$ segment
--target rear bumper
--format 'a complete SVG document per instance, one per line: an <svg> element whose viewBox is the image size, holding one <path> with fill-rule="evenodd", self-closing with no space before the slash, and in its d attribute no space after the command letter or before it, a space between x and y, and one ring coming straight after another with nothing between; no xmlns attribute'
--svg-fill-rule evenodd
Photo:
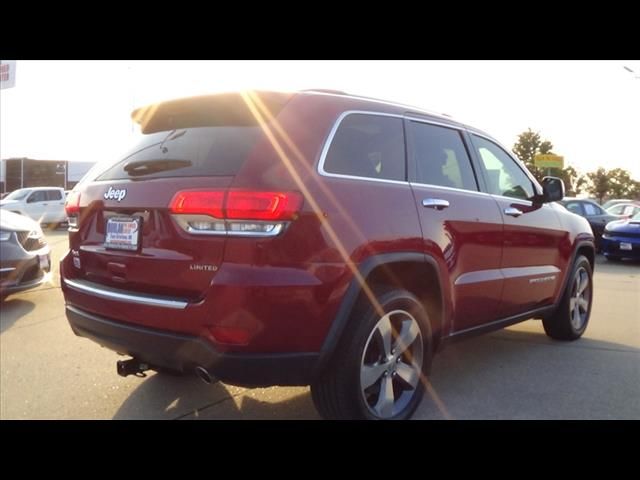
<svg viewBox="0 0 640 480"><path fill-rule="evenodd" d="M213 376L225 383L244 386L307 385L311 383L318 357L318 353L248 354L221 353L209 342L201 338L126 324L91 314L71 305L66 305L67 318L74 333L78 336L87 338L113 351L131 356L154 367L163 367L188 372L199 366L206 368Z"/></svg>

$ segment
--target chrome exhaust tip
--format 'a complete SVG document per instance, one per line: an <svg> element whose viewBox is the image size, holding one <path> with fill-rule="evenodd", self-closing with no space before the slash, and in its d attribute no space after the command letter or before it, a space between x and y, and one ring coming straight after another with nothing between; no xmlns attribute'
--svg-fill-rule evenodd
<svg viewBox="0 0 640 480"><path fill-rule="evenodd" d="M214 383L214 379L210 374L205 368L201 366L197 366L195 369L195 373L197 377L201 379L204 383L209 384L210 384Z"/></svg>

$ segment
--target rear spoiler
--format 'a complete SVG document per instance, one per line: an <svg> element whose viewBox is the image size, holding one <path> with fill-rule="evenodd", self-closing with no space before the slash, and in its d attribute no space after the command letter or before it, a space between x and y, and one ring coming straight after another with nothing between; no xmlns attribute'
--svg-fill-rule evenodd
<svg viewBox="0 0 640 480"><path fill-rule="evenodd" d="M134 110L131 115L132 120L141 126L142 133L147 134L181 128L188 128L212 126L254 126L259 123L252 113L242 95L238 92L184 98L152 104ZM295 94L291 93L269 92L248 92L253 97L259 99L260 103L266 107L273 117L277 116L285 105Z"/></svg>

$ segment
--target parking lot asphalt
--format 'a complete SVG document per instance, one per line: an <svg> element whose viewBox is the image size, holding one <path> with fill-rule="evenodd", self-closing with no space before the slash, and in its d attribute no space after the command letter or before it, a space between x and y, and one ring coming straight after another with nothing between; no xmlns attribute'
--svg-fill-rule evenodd
<svg viewBox="0 0 640 480"><path fill-rule="evenodd" d="M568 343L554 341L545 336L541 322L529 321L486 335L451 345L435 357L428 391L413 419L640 419L640 263L611 263L599 256L596 263L594 304L590 323L582 339ZM67 231L45 231L52 249L53 269L50 282L36 289L9 296L0 307L0 419L318 419L307 387L248 389L221 384L207 385L194 377L177 377L149 372L146 378L117 376L115 365L117 355L73 334L66 321L56 264L67 249Z"/></svg>

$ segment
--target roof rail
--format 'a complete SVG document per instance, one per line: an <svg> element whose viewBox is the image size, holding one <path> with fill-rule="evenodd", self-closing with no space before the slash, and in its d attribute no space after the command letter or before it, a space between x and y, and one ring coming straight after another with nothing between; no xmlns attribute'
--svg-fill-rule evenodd
<svg viewBox="0 0 640 480"><path fill-rule="evenodd" d="M305 89L300 91L305 92L312 92L325 93L341 95L347 95L347 93L343 91L330 89Z"/></svg>

